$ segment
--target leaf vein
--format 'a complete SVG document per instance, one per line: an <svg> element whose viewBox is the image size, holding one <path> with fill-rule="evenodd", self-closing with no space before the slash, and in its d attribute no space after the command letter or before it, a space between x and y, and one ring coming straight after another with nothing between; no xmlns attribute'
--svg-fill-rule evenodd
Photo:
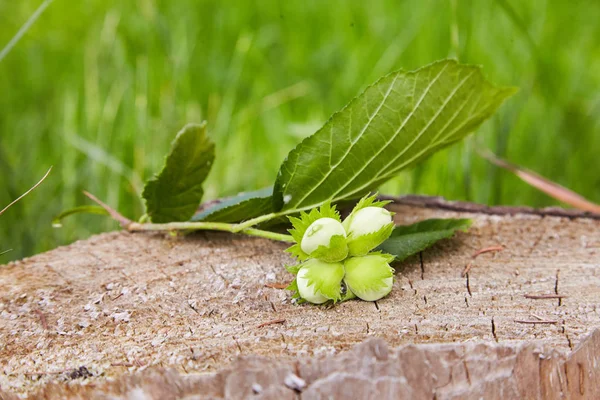
<svg viewBox="0 0 600 400"><path fill-rule="evenodd" d="M354 146L362 136L378 113L383 105L387 99L400 73L398 73L394 78L391 83L379 105L373 113L357 137L357 138L353 140L343 156L336 164L334 167L329 169L329 170L320 181L309 190L296 204L300 204L318 187L323 183L335 168L341 164L351 151Z"/></svg>
<svg viewBox="0 0 600 400"><path fill-rule="evenodd" d="M424 99L430 91L432 87L443 73L448 65L446 64L424 90L419 100L392 136L377 153L370 158L368 162L364 164L362 168L348 180L346 184L339 189L333 194L332 198L334 198L344 189L349 185L384 151L397 137L401 130L405 127L406 123L410 120ZM421 131L417 136L395 159L403 154L410 149L435 118L440 114L444 107L441 107L424 130ZM456 91L453 91L450 97L444 105L452 98Z"/></svg>

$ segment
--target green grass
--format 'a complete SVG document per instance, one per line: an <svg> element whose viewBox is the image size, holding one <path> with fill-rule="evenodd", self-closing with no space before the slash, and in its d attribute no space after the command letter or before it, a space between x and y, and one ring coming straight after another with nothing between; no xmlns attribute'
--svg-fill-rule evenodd
<svg viewBox="0 0 600 400"><path fill-rule="evenodd" d="M600 3L594 0L573 2L559 0L437 1L268 1L248 2L139 0L135 2L80 1L55 0L9 54L0 63L0 205L6 205L38 180L51 164L55 169L43 185L0 217L0 249L14 248L0 262L40 252L117 226L98 215L68 219L61 230L51 228L51 218L62 210L89 202L81 193L87 189L128 216L137 217L144 211L138 197L143 181L160 167L171 140L184 123L207 120L209 132L217 144L217 160L206 184L206 199L271 185L284 156L300 140L311 133L369 83L396 68L412 69L447 56L482 65L487 76L495 83L520 86L522 90L469 140L437 155L411 172L405 173L384 188L390 194L421 193L493 204L551 205L554 201L476 156L474 150L481 146L600 202L600 73ZM0 48L6 44L40 4L42 0L0 1Z"/></svg>

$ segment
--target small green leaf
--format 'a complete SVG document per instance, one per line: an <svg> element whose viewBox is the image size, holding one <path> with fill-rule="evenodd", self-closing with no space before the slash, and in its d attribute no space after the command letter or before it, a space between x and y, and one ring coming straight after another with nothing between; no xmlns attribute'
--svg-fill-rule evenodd
<svg viewBox="0 0 600 400"><path fill-rule="evenodd" d="M296 304L301 304L305 302L305 300L301 298L298 288L296 279L294 279L285 289L293 292L292 299L296 300Z"/></svg>
<svg viewBox="0 0 600 400"><path fill-rule="evenodd" d="M353 292L357 297L367 301L375 301L387 295L391 291L393 283L394 269L388 264L394 260L394 256L382 253L373 253L365 256L355 257L350 257L345 261L344 266L346 274L344 280L349 290Z"/></svg>
<svg viewBox="0 0 600 400"><path fill-rule="evenodd" d="M52 222L52 226L56 228L62 227L62 220L67 217L76 214L83 213L100 215L111 216L103 207L91 205L87 205L85 206L80 206L69 209L62 212L58 215L53 218Z"/></svg>
<svg viewBox="0 0 600 400"><path fill-rule="evenodd" d="M248 192L244 192L232 197L223 199L218 201L192 217L191 221L199 221L218 222L235 223L261 216L273 212L272 197L272 186L264 189Z"/></svg>
<svg viewBox="0 0 600 400"><path fill-rule="evenodd" d="M299 261L303 261L309 258L309 255L308 255L304 252L302 250L299 243L296 243L291 246L285 250L285 251L289 253Z"/></svg>
<svg viewBox="0 0 600 400"><path fill-rule="evenodd" d="M349 254L352 256L361 256L365 255L370 251L378 246L388 239L393 231L394 227L394 223L387 224L379 230L371 233L354 238L350 238L348 241Z"/></svg>
<svg viewBox="0 0 600 400"><path fill-rule="evenodd" d="M286 265L285 268L287 271L296 276L302 264L298 264L296 265Z"/></svg>
<svg viewBox="0 0 600 400"><path fill-rule="evenodd" d="M0 256L1 256L13 250L11 249L10 249L0 252Z"/></svg>
<svg viewBox="0 0 600 400"><path fill-rule="evenodd" d="M479 67L459 64L452 60L444 60L429 65L413 72L397 71L384 77L368 88L339 112L333 115L320 130L300 143L288 156L281 167L275 184L273 198L275 211L286 213L313 208L326 201L335 203L341 200L357 198L375 189L404 169L412 166L438 150L458 141L474 130L485 120L490 117L506 98L516 92L515 88L497 87L486 81Z"/></svg>
<svg viewBox="0 0 600 400"><path fill-rule="evenodd" d="M186 125L177 135L172 144L164 166L160 173L147 182L142 195L146 201L147 213L154 224L178 221L188 221L196 211L204 193L202 185L210 170L214 159L214 145L206 135L206 123Z"/></svg>
<svg viewBox="0 0 600 400"><path fill-rule="evenodd" d="M328 262L338 262L343 260L347 257L348 253L348 246L346 242L346 237L342 235L335 235L331 237L329 245L325 246L321 245L314 251L310 255L311 257Z"/></svg>
<svg viewBox="0 0 600 400"><path fill-rule="evenodd" d="M411 225L403 226L397 226L392 233L389 239L379 246L378 250L395 255L396 261L400 261L429 247L439 240L452 237L456 231L466 231L473 222L469 219L429 219Z"/></svg>
<svg viewBox="0 0 600 400"><path fill-rule="evenodd" d="M310 259L301 266L301 270L307 270L303 277L308 280L308 286L313 288L313 291L335 302L339 301L342 297L341 290L341 286L345 271L342 263L329 263L314 259ZM301 275L302 271L299 272Z"/></svg>

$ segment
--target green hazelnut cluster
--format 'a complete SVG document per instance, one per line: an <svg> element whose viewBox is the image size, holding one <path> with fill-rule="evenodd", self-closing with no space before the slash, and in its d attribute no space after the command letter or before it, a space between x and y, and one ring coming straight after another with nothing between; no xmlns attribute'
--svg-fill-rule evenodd
<svg viewBox="0 0 600 400"><path fill-rule="evenodd" d="M392 218L393 214L383 207L390 202L376 201L376 196L362 198L343 222L334 206L325 204L318 209L314 209L309 213L302 213L299 218L291 217L290 220L294 228L289 231L296 243L288 249L301 263L287 268L297 276L288 289L296 292L294 297L301 301L320 304L330 301L337 302L357 297L366 301L375 301L389 294L393 286L394 270L390 265L394 256L374 250L390 236L394 227Z"/></svg>

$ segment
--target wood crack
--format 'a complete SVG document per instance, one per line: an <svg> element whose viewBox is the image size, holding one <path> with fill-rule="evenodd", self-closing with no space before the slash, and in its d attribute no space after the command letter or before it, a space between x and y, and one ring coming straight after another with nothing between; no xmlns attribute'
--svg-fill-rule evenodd
<svg viewBox="0 0 600 400"><path fill-rule="evenodd" d="M492 335L495 341L498 342L498 338L496 332L496 327L495 322L493 317L491 320L491 327Z"/></svg>

